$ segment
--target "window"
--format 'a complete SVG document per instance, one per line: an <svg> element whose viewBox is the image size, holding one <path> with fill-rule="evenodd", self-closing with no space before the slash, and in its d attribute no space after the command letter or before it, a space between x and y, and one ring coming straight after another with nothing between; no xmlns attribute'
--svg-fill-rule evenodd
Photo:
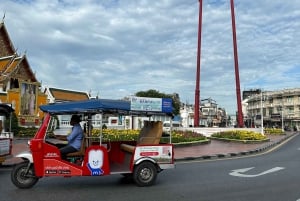
<svg viewBox="0 0 300 201"><path fill-rule="evenodd" d="M272 114L273 112L273 108L270 108L269 110L269 114Z"/></svg>
<svg viewBox="0 0 300 201"><path fill-rule="evenodd" d="M287 110L288 114L294 114L294 107L287 107Z"/></svg>
<svg viewBox="0 0 300 201"><path fill-rule="evenodd" d="M273 98L270 98L269 101L270 104L274 103L273 102Z"/></svg>
<svg viewBox="0 0 300 201"><path fill-rule="evenodd" d="M293 103L293 97L292 96L289 96L286 98L286 102L289 103Z"/></svg>
<svg viewBox="0 0 300 201"><path fill-rule="evenodd" d="M275 104L278 105L283 105L284 103L284 99L282 97L278 97Z"/></svg>
<svg viewBox="0 0 300 201"><path fill-rule="evenodd" d="M266 108L263 108L263 116L266 116Z"/></svg>

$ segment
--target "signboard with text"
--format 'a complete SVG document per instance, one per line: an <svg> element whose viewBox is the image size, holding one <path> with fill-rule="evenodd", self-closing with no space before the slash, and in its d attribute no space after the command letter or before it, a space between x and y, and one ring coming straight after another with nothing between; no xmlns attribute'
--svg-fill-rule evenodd
<svg viewBox="0 0 300 201"><path fill-rule="evenodd" d="M172 111L172 99L170 98L157 98L139 97L132 97L131 100L131 110L140 111L147 111L158 112L171 113Z"/></svg>

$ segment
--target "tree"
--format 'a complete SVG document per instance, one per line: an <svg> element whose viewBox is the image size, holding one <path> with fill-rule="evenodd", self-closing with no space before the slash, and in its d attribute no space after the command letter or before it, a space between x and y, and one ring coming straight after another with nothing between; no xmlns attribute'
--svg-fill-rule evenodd
<svg viewBox="0 0 300 201"><path fill-rule="evenodd" d="M178 94L177 93L169 94L162 93L156 90L152 89L151 89L147 91L140 91L135 94L135 96L139 97L143 97L160 98L171 98L172 100L173 111L174 115L176 115L180 114L180 99Z"/></svg>

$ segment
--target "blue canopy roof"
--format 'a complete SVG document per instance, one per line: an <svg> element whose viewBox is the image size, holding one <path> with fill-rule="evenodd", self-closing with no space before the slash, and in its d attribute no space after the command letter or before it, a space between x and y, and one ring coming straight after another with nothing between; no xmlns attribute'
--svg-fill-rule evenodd
<svg viewBox="0 0 300 201"><path fill-rule="evenodd" d="M46 112L52 114L69 114L90 113L94 114L99 113L111 113L127 115L145 115L149 116L154 115L172 115L172 111L152 111L132 110L131 107L131 102L129 101L120 100L104 99L92 99L94 100L75 101L69 102L57 103L45 105L41 105L40 108L43 112Z"/></svg>
<svg viewBox="0 0 300 201"><path fill-rule="evenodd" d="M125 113L130 111L130 102L128 101L119 100L101 99L95 99L93 100L77 101L69 102L57 103L46 105L41 105L40 108L43 112L45 112L53 114L65 114L70 113L68 114L83 113L114 113L114 112L121 113Z"/></svg>

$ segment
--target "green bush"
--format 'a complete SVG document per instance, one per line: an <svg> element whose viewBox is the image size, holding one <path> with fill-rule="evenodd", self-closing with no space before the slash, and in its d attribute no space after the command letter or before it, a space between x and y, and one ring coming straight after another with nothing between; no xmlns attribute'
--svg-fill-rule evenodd
<svg viewBox="0 0 300 201"><path fill-rule="evenodd" d="M251 131L239 130L233 130L231 131L227 131L215 133L212 136L212 137L226 139L243 140L264 140L268 138L266 136L261 134L261 133Z"/></svg>
<svg viewBox="0 0 300 201"><path fill-rule="evenodd" d="M92 136L95 137L99 137L101 134L102 131L102 136L104 140L117 141L133 141L137 140L140 130L129 130L111 129L101 129L103 130L97 129L93 129L92 132Z"/></svg>
<svg viewBox="0 0 300 201"><path fill-rule="evenodd" d="M171 138L172 136L172 143L192 142L196 141L200 141L207 140L207 139L204 135L191 131L172 131ZM162 137L161 142L168 142L168 140L167 138L163 138Z"/></svg>
<svg viewBox="0 0 300 201"><path fill-rule="evenodd" d="M97 129L93 129L92 131L92 135L96 140L100 135L102 131L103 140L118 141L136 141L140 132L140 130L130 130L108 129L102 129L104 130ZM206 140L208 139L203 135L192 131L172 131L172 143L190 142ZM15 136L24 137L34 137L35 133L37 132L38 128L32 128L20 128L19 134L15 134ZM169 138L167 137L162 137L161 139L161 143L167 143L169 142Z"/></svg>
<svg viewBox="0 0 300 201"><path fill-rule="evenodd" d="M31 127L26 128L24 127L20 127L19 133L15 134L15 136L22 137L34 137L34 136L36 133L38 129L39 128Z"/></svg>
<svg viewBox="0 0 300 201"><path fill-rule="evenodd" d="M284 130L283 132L282 129L272 128L265 128L264 130L265 134L275 134L280 135L284 134Z"/></svg>
<svg viewBox="0 0 300 201"><path fill-rule="evenodd" d="M233 130L231 131L227 131L215 133L211 137L220 138L230 139L243 140L262 140L267 139L267 137L256 132L251 131L239 130ZM133 141L137 140L140 130L129 130L107 129L102 129L103 140L108 139L112 141ZM188 142L197 141L208 140L204 135L191 131L172 131L172 143ZM18 127L18 133L15 133L15 136L22 137L34 137L38 129L33 127L26 128L22 127ZM280 129L265 128L265 134L276 134L280 135L285 133ZM96 137L100 136L101 129L93 129L92 134L95 138ZM164 143L169 142L169 139L166 137L161 139L161 142Z"/></svg>
<svg viewBox="0 0 300 201"><path fill-rule="evenodd" d="M137 140L140 130L126 130L108 129L104 129L103 128L102 133L104 139L108 139L112 141L133 141ZM190 131L172 131L172 143L188 142L205 140L208 139L204 136L200 134ZM98 137L100 135L101 131L100 129L93 129L92 134L94 137ZM161 138L161 143L165 143L169 142L169 138L165 137Z"/></svg>

